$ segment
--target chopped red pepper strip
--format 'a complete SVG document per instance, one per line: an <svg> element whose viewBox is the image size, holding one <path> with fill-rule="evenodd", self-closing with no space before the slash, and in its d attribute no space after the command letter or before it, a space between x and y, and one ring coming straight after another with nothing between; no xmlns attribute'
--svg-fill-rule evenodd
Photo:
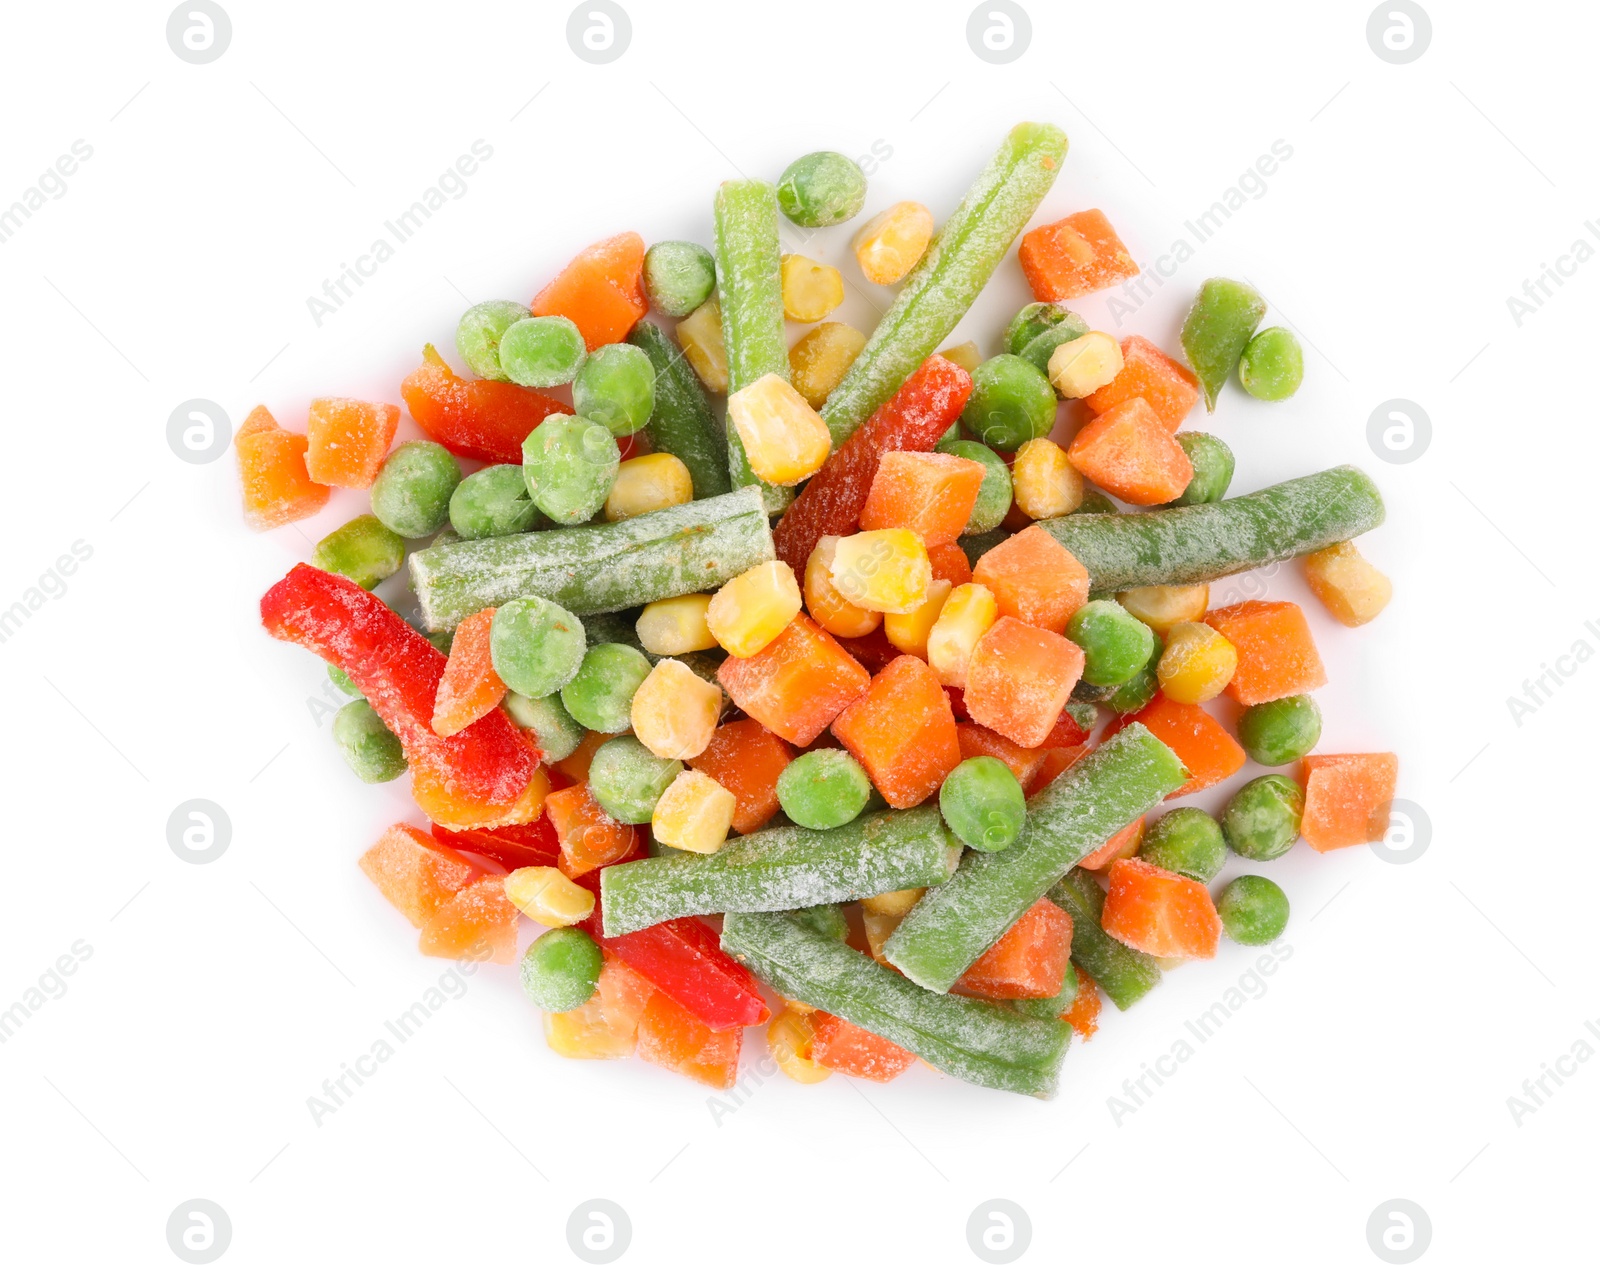
<svg viewBox="0 0 1600 1265"><path fill-rule="evenodd" d="M570 406L537 391L508 382L461 378L429 343L423 349L423 363L403 380L400 392L412 416L427 435L457 455L492 463L521 464L523 439L549 415L572 412Z"/></svg>
<svg viewBox="0 0 1600 1265"><path fill-rule="evenodd" d="M718 934L696 919L685 916L617 937L599 939L601 945L714 1030L763 1024L770 1018L770 1009L760 995L753 974L721 949Z"/></svg>

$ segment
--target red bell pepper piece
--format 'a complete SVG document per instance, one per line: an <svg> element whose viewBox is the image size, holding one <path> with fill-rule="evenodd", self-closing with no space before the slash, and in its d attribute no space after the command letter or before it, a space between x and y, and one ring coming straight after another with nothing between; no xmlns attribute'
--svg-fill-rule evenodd
<svg viewBox="0 0 1600 1265"><path fill-rule="evenodd" d="M771 1012L759 993L753 974L721 949L718 935L695 918L683 917L618 937L599 939L601 945L715 1031L766 1023Z"/></svg>
<svg viewBox="0 0 1600 1265"><path fill-rule="evenodd" d="M422 365L405 378L400 386L403 399L420 428L431 438L459 456L495 463L521 464L523 440L549 415L571 412L571 407L543 393L508 382L463 378L456 374L430 343L424 347Z"/></svg>
<svg viewBox="0 0 1600 1265"><path fill-rule="evenodd" d="M432 826L432 837L451 848L467 852L493 860L509 871L524 867L555 866L559 857L559 843L548 814L542 814L532 823L497 827L454 830L436 824Z"/></svg>

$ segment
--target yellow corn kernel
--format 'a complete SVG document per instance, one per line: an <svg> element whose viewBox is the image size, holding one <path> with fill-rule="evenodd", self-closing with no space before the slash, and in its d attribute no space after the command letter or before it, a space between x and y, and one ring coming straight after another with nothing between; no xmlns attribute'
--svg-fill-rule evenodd
<svg viewBox="0 0 1600 1265"><path fill-rule="evenodd" d="M759 564L724 584L712 598L706 610L707 626L720 645L732 655L742 658L753 656L763 649L783 631L801 609L801 595L791 568L779 559Z"/></svg>
<svg viewBox="0 0 1600 1265"><path fill-rule="evenodd" d="M636 1029L620 1030L612 1026L601 1011L597 997L572 1011L543 1014L543 1026L548 1047L559 1056L574 1059L615 1059L628 1057L633 1053L636 1043Z"/></svg>
<svg viewBox="0 0 1600 1265"><path fill-rule="evenodd" d="M1335 618L1346 626L1355 627L1371 621L1386 607L1392 596L1392 585L1389 579L1363 556L1352 542L1346 541L1307 555L1304 559L1307 580L1313 592Z"/></svg>
<svg viewBox="0 0 1600 1265"><path fill-rule="evenodd" d="M1056 346L1049 358L1047 375L1061 397L1072 399L1083 398L1112 381L1123 369L1123 356L1119 343L1108 334L1096 330Z"/></svg>
<svg viewBox="0 0 1600 1265"><path fill-rule="evenodd" d="M637 739L657 757L669 760L693 759L704 751L717 725L723 707L723 692L717 684L703 679L679 660L663 657L655 665L635 692L631 704L631 726Z"/></svg>
<svg viewBox="0 0 1600 1265"><path fill-rule="evenodd" d="M811 1015L817 1008L794 999L782 998L785 1008L801 1015Z"/></svg>
<svg viewBox="0 0 1600 1265"><path fill-rule="evenodd" d="M507 899L533 921L550 928L569 926L586 919L594 910L595 900L593 893L575 883L557 868L548 866L521 867L505 876L504 888Z"/></svg>
<svg viewBox="0 0 1600 1265"><path fill-rule="evenodd" d="M825 422L798 391L776 373L768 373L728 399L728 420L734 424L753 472L766 483L790 487L818 471L831 452L831 438Z"/></svg>
<svg viewBox="0 0 1600 1265"><path fill-rule="evenodd" d="M937 354L969 373L976 369L983 359L981 352L974 341L968 341L941 350Z"/></svg>
<svg viewBox="0 0 1600 1265"><path fill-rule="evenodd" d="M652 835L658 843L686 851L704 854L717 852L726 840L736 808L736 796L709 776L696 770L686 769L677 776L658 801L651 819Z"/></svg>
<svg viewBox="0 0 1600 1265"><path fill-rule="evenodd" d="M927 890L923 888L911 888L887 892L861 899L860 903L864 911L869 912L894 915L903 918Z"/></svg>
<svg viewBox="0 0 1600 1265"><path fill-rule="evenodd" d="M838 307L845 298L843 278L838 269L797 254L782 255L780 270L782 302L785 315L791 319L808 323L818 321Z"/></svg>
<svg viewBox="0 0 1600 1265"><path fill-rule="evenodd" d="M926 660L928 653L928 638L953 587L951 581L935 579L929 583L923 603L910 612L902 614L885 614L884 619L884 631L888 642L903 652Z"/></svg>
<svg viewBox="0 0 1600 1265"><path fill-rule="evenodd" d="M839 536L822 536L808 559L803 582L803 590L806 609L817 624L831 634L843 637L862 637L874 631L884 620L883 614L856 606L845 599L834 586L830 573Z"/></svg>
<svg viewBox="0 0 1600 1265"><path fill-rule="evenodd" d="M629 459L621 463L604 505L604 516L607 521L619 521L648 512L686 503L693 499L692 479L686 465L676 456L666 453L654 453Z"/></svg>
<svg viewBox="0 0 1600 1265"><path fill-rule="evenodd" d="M713 296L677 324L676 335L688 361L707 389L718 394L727 394L729 382L727 357L722 328L720 306Z"/></svg>
<svg viewBox="0 0 1600 1265"><path fill-rule="evenodd" d="M853 242L853 249L861 269L867 280L880 285L894 284L906 276L924 255L934 232L934 220L928 208L914 201L903 201L894 204L868 221L857 234Z"/></svg>
<svg viewBox="0 0 1600 1265"><path fill-rule="evenodd" d="M1207 611L1209 603L1209 584L1202 583L1182 586L1141 586L1118 593L1115 598L1129 613L1163 637L1179 622L1198 622Z"/></svg>
<svg viewBox="0 0 1600 1265"><path fill-rule="evenodd" d="M636 632L644 649L654 655L674 655L713 649L718 644L707 626L706 611L711 599L711 594L691 594L660 600L645 605L636 624Z"/></svg>
<svg viewBox="0 0 1600 1265"><path fill-rule="evenodd" d="M1014 503L1020 511L1035 520L1054 518L1072 513L1081 505L1085 493L1082 475L1068 460L1065 450L1047 438L1036 438L1026 442L1017 450L1012 469Z"/></svg>
<svg viewBox="0 0 1600 1265"><path fill-rule="evenodd" d="M889 965L883 953L884 944L903 919L904 915L879 913L863 910L863 926L870 953L880 964Z"/></svg>
<svg viewBox="0 0 1600 1265"><path fill-rule="evenodd" d="M923 603L932 580L932 570L924 542L916 533L903 527L862 532L838 540L830 569L830 577L834 586L847 601L866 609L899 614L910 613Z"/></svg>
<svg viewBox="0 0 1600 1265"><path fill-rule="evenodd" d="M787 1076L801 1084L814 1084L826 1079L832 1074L832 1070L815 1062L804 1053L809 1051L813 1037L814 1023L810 1016L814 1012L809 1008L803 1011L791 1004L773 1019L766 1032L768 1048L779 1068Z"/></svg>
<svg viewBox="0 0 1600 1265"><path fill-rule="evenodd" d="M980 583L967 583L952 590L929 634L927 644L927 659L942 684L958 688L965 688L967 666L975 644L998 618L997 600L990 589Z"/></svg>
<svg viewBox="0 0 1600 1265"><path fill-rule="evenodd" d="M1162 692L1175 703L1201 704L1220 695L1231 679L1237 667L1237 652L1232 643L1207 625L1194 622L1180 622L1170 628L1165 647L1157 665L1157 675Z"/></svg>
<svg viewBox="0 0 1600 1265"><path fill-rule="evenodd" d="M820 409L866 344L866 336L854 328L840 322L826 322L809 331L796 342L789 352L792 384L813 408Z"/></svg>

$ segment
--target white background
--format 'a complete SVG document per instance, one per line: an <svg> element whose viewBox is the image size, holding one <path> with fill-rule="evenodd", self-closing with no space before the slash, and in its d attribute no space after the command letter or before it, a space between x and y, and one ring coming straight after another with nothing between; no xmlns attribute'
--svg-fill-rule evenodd
<svg viewBox="0 0 1600 1265"><path fill-rule="evenodd" d="M6 372L7 516L0 608L19 598L78 539L94 553L1 649L9 823L0 926L0 1008L20 998L78 940L93 954L0 1049L0 1179L11 1260L168 1261L167 1215L195 1196L227 1210L233 1260L569 1260L565 1223L581 1200L615 1200L634 1227L628 1259L969 1260L965 1223L981 1200L1008 1198L1029 1214L1033 1259L1366 1261L1371 1211L1397 1197L1426 1210L1434 1260L1571 1259L1589 1228L1600 1061L1589 1061L1518 1125L1506 1100L1600 1022L1594 946L1593 707L1600 668L1585 663L1519 726L1505 701L1580 639L1600 648L1593 545L1595 296L1600 263L1589 262L1519 327L1505 302L1600 217L1592 135L1594 16L1572 5L1431 4L1432 45L1411 65L1386 64L1367 46L1367 4L1032 4L1033 45L1011 66L986 65L968 49L966 3L628 3L633 44L613 65L586 65L568 49L565 4L362 5L227 0L233 42L215 63L186 65L166 45L164 4L21 5L6 14L0 207L82 137L94 154L0 251ZM215 399L237 424L259 402L295 430L319 393L391 400L428 339L446 351L467 301L529 297L582 244L620 230L708 241L712 190L737 172L771 178L803 151L893 152L873 174L867 211L913 197L945 216L1013 121L1050 118L1069 133L1072 153L1041 216L1101 206L1147 265L1281 137L1293 158L1120 329L1101 295L1076 304L1095 325L1174 347L1184 305L1207 275L1249 276L1307 344L1307 384L1290 404L1259 405L1231 386L1209 420L1239 456L1236 491L1352 460L1382 485L1390 520L1361 546L1396 582L1390 610L1359 632L1332 625L1288 566L1266 582L1271 595L1306 601L1329 672L1322 750L1397 750L1401 793L1431 819L1431 847L1404 866L1363 847L1321 857L1302 846L1266 870L1291 894L1290 960L1135 1113L1114 1122L1107 1100L1249 970L1258 953L1228 944L1072 1049L1051 1103L973 1089L918 1067L895 1083L762 1081L752 1032L738 1109L713 1113L708 1090L642 1063L574 1064L551 1056L510 969L490 967L319 1128L305 1102L444 972L354 865L389 822L418 817L403 787L357 785L330 744L319 663L259 632L256 597L365 499L342 492L319 518L258 537L241 526L232 453L207 466L181 463L166 444L167 415L183 399ZM356 296L318 329L305 302L480 137L494 157ZM167 847L168 814L196 796L224 806L233 838L220 860L193 866ZM1371 410L1398 396L1432 417L1432 445L1409 465L1381 461L1366 440ZM1028 296L1013 257L959 329L992 355L1005 320ZM806 247L847 270L847 228ZM863 282L840 316L871 328Z"/></svg>

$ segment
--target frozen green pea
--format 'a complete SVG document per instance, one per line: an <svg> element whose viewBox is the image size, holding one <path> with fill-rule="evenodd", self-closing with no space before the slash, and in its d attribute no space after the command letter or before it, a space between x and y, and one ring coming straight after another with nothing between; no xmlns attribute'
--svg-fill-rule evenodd
<svg viewBox="0 0 1600 1265"><path fill-rule="evenodd" d="M1006 351L1019 356L1032 341L1050 329L1063 325L1077 331L1077 336L1090 331L1087 323L1065 306L1055 302L1035 302L1024 306L1010 322L1005 333Z"/></svg>
<svg viewBox="0 0 1600 1265"><path fill-rule="evenodd" d="M1143 666L1135 674L1122 684L1106 699L1107 705L1120 714L1136 712L1153 700L1160 687L1157 667L1164 647L1160 638L1152 635L1152 647L1150 655Z"/></svg>
<svg viewBox="0 0 1600 1265"><path fill-rule="evenodd" d="M964 759L946 778L940 789L939 802L941 813L950 830L967 846L982 852L999 852L1011 846L1020 835L1026 814L1025 797L1016 777L1002 761L988 755Z"/></svg>
<svg viewBox="0 0 1600 1265"><path fill-rule="evenodd" d="M501 339L511 326L531 316L528 307L512 301L494 300L474 305L461 317L456 334L457 349L473 373L482 378L506 381L508 376L501 365L499 351Z"/></svg>
<svg viewBox="0 0 1600 1265"><path fill-rule="evenodd" d="M560 691L562 703L572 718L589 730L618 735L630 727L632 697L651 670L651 664L644 654L630 646L614 643L589 646L576 674Z"/></svg>
<svg viewBox="0 0 1600 1265"><path fill-rule="evenodd" d="M649 422L655 406L655 370L648 355L638 347L625 343L614 343L597 348L581 366L572 385L574 408L580 416L602 424L615 436L621 437L633 434Z"/></svg>
<svg viewBox="0 0 1600 1265"><path fill-rule="evenodd" d="M658 801L684 767L680 760L657 757L630 733L606 741L596 750L589 771L589 787L595 799L602 809L619 821L631 824L649 824Z"/></svg>
<svg viewBox="0 0 1600 1265"><path fill-rule="evenodd" d="M509 689L531 698L543 698L559 690L573 679L585 657L586 639L582 622L560 605L538 596L510 600L497 608L490 627L490 653L494 671Z"/></svg>
<svg viewBox="0 0 1600 1265"><path fill-rule="evenodd" d="M962 413L962 421L968 433L992 447L1005 451L1013 451L1029 440L1047 435L1054 425L1057 406L1056 394L1045 374L1019 356L1007 354L983 362L972 374L974 389Z"/></svg>
<svg viewBox="0 0 1600 1265"><path fill-rule="evenodd" d="M1062 344L1079 338L1090 332L1087 322L1074 313L1068 313L1067 318L1042 331L1026 344L1018 354L1049 378L1048 366L1053 353Z"/></svg>
<svg viewBox="0 0 1600 1265"><path fill-rule="evenodd" d="M342 692L351 697L361 697L361 692L344 670L337 665L330 663L327 667L327 674L330 681Z"/></svg>
<svg viewBox="0 0 1600 1265"><path fill-rule="evenodd" d="M846 751L826 748L804 753L787 765L777 780L776 792L781 809L795 824L809 829L822 830L840 826L855 819L865 808L872 791L870 780L862 766Z"/></svg>
<svg viewBox="0 0 1600 1265"><path fill-rule="evenodd" d="M1214 818L1202 810L1194 807L1181 807L1165 813L1149 826L1139 849L1139 857L1151 864L1207 884L1221 871L1227 856L1227 849L1221 828Z"/></svg>
<svg viewBox="0 0 1600 1265"><path fill-rule="evenodd" d="M344 576L368 591L396 573L404 561L405 543L401 536L387 527L374 515L366 514L351 520L327 535L315 547L312 564L323 570Z"/></svg>
<svg viewBox="0 0 1600 1265"><path fill-rule="evenodd" d="M860 212L866 199L867 179L857 163L839 152L819 151L799 157L784 170L777 187L778 205L788 219L798 226L811 228L832 226L846 222Z"/></svg>
<svg viewBox="0 0 1600 1265"><path fill-rule="evenodd" d="M1270 774L1249 781L1232 797L1223 813L1221 824L1225 840L1233 851L1249 860L1262 861L1272 860L1288 852L1298 837L1304 805L1303 791L1297 783L1284 775Z"/></svg>
<svg viewBox="0 0 1600 1265"><path fill-rule="evenodd" d="M1236 942L1248 946L1259 946L1271 943L1281 936L1288 922L1290 911L1288 899L1281 887L1271 880L1257 875L1243 875L1229 883L1218 899L1216 907L1225 933Z"/></svg>
<svg viewBox="0 0 1600 1265"><path fill-rule="evenodd" d="M403 538L414 539L431 535L445 525L449 517L450 500L462 477L460 468L454 456L441 445L428 441L410 441L400 445L391 452L380 469L370 491L372 512L383 525Z"/></svg>
<svg viewBox="0 0 1600 1265"><path fill-rule="evenodd" d="M937 447L938 452L977 461L984 466L984 477L976 500L963 534L972 534L991 530L999 526L1011 508L1013 496L1010 472L1001 458L988 445L969 439L947 437Z"/></svg>
<svg viewBox="0 0 1600 1265"><path fill-rule="evenodd" d="M533 698L509 689L503 701L504 709L516 725L528 731L544 759L550 762L563 760L572 754L580 744L585 732L582 726L572 719L560 702L558 695Z"/></svg>
<svg viewBox="0 0 1600 1265"><path fill-rule="evenodd" d="M334 718L332 729L334 739L345 761L360 780L366 783L380 783L392 781L406 771L407 763L400 741L387 727L366 699L357 699L342 707Z"/></svg>
<svg viewBox="0 0 1600 1265"><path fill-rule="evenodd" d="M672 240L655 243L646 252L643 269L646 292L651 304L664 315L674 318L686 317L706 301L714 291L716 278L714 258L708 250L696 243Z"/></svg>
<svg viewBox="0 0 1600 1265"><path fill-rule="evenodd" d="M574 322L563 316L526 317L516 322L502 333L498 347L498 360L504 374L510 381L526 387L547 388L571 382L585 360L586 352L583 336Z"/></svg>
<svg viewBox="0 0 1600 1265"><path fill-rule="evenodd" d="M1117 688L1133 678L1146 666L1152 654L1154 635L1150 628L1135 618L1114 600L1101 599L1086 603L1075 612L1068 623L1066 634L1084 653L1083 681L1092 686Z"/></svg>
<svg viewBox="0 0 1600 1265"><path fill-rule="evenodd" d="M1113 514L1118 512L1114 503L1104 494L1093 488L1086 488L1082 501L1077 509L1072 512L1076 514Z"/></svg>
<svg viewBox="0 0 1600 1265"><path fill-rule="evenodd" d="M1303 694L1283 698L1248 707L1240 714L1237 725L1238 740L1252 760L1267 766L1284 765L1302 758L1314 748L1321 735L1320 709L1312 696Z"/></svg>
<svg viewBox="0 0 1600 1265"><path fill-rule="evenodd" d="M1239 374L1241 384L1250 395L1263 401L1280 401L1293 395L1301 384L1304 371L1303 355L1298 339L1288 328L1275 326L1259 331L1248 343L1240 359Z"/></svg>
<svg viewBox="0 0 1600 1265"><path fill-rule="evenodd" d="M520 969L521 981L526 994L543 1012L556 1013L574 1010L594 996L603 962L601 949L589 935L578 927L561 927L546 931L531 944L523 956Z"/></svg>
<svg viewBox="0 0 1600 1265"><path fill-rule="evenodd" d="M1266 303L1250 285L1223 278L1212 278L1203 283L1185 319L1179 338L1185 353L1202 386L1209 411L1214 411L1218 392L1239 363L1245 349L1266 311Z"/></svg>
<svg viewBox="0 0 1600 1265"><path fill-rule="evenodd" d="M1231 482L1235 467L1235 459L1228 445L1218 437L1204 432L1183 432L1175 436L1190 461L1194 473L1183 493L1170 504L1182 506L1214 503L1223 499Z"/></svg>
<svg viewBox="0 0 1600 1265"><path fill-rule="evenodd" d="M524 440L522 470L530 499L545 514L559 524L574 525L588 521L601 509L610 491L620 464L620 452L611 431L604 425L581 417L557 415L547 418Z"/></svg>
<svg viewBox="0 0 1600 1265"><path fill-rule="evenodd" d="M537 526L542 516L530 497L522 467L510 464L499 464L486 467L463 479L452 494L449 507L450 521L458 538L470 540L514 534L531 530Z"/></svg>

